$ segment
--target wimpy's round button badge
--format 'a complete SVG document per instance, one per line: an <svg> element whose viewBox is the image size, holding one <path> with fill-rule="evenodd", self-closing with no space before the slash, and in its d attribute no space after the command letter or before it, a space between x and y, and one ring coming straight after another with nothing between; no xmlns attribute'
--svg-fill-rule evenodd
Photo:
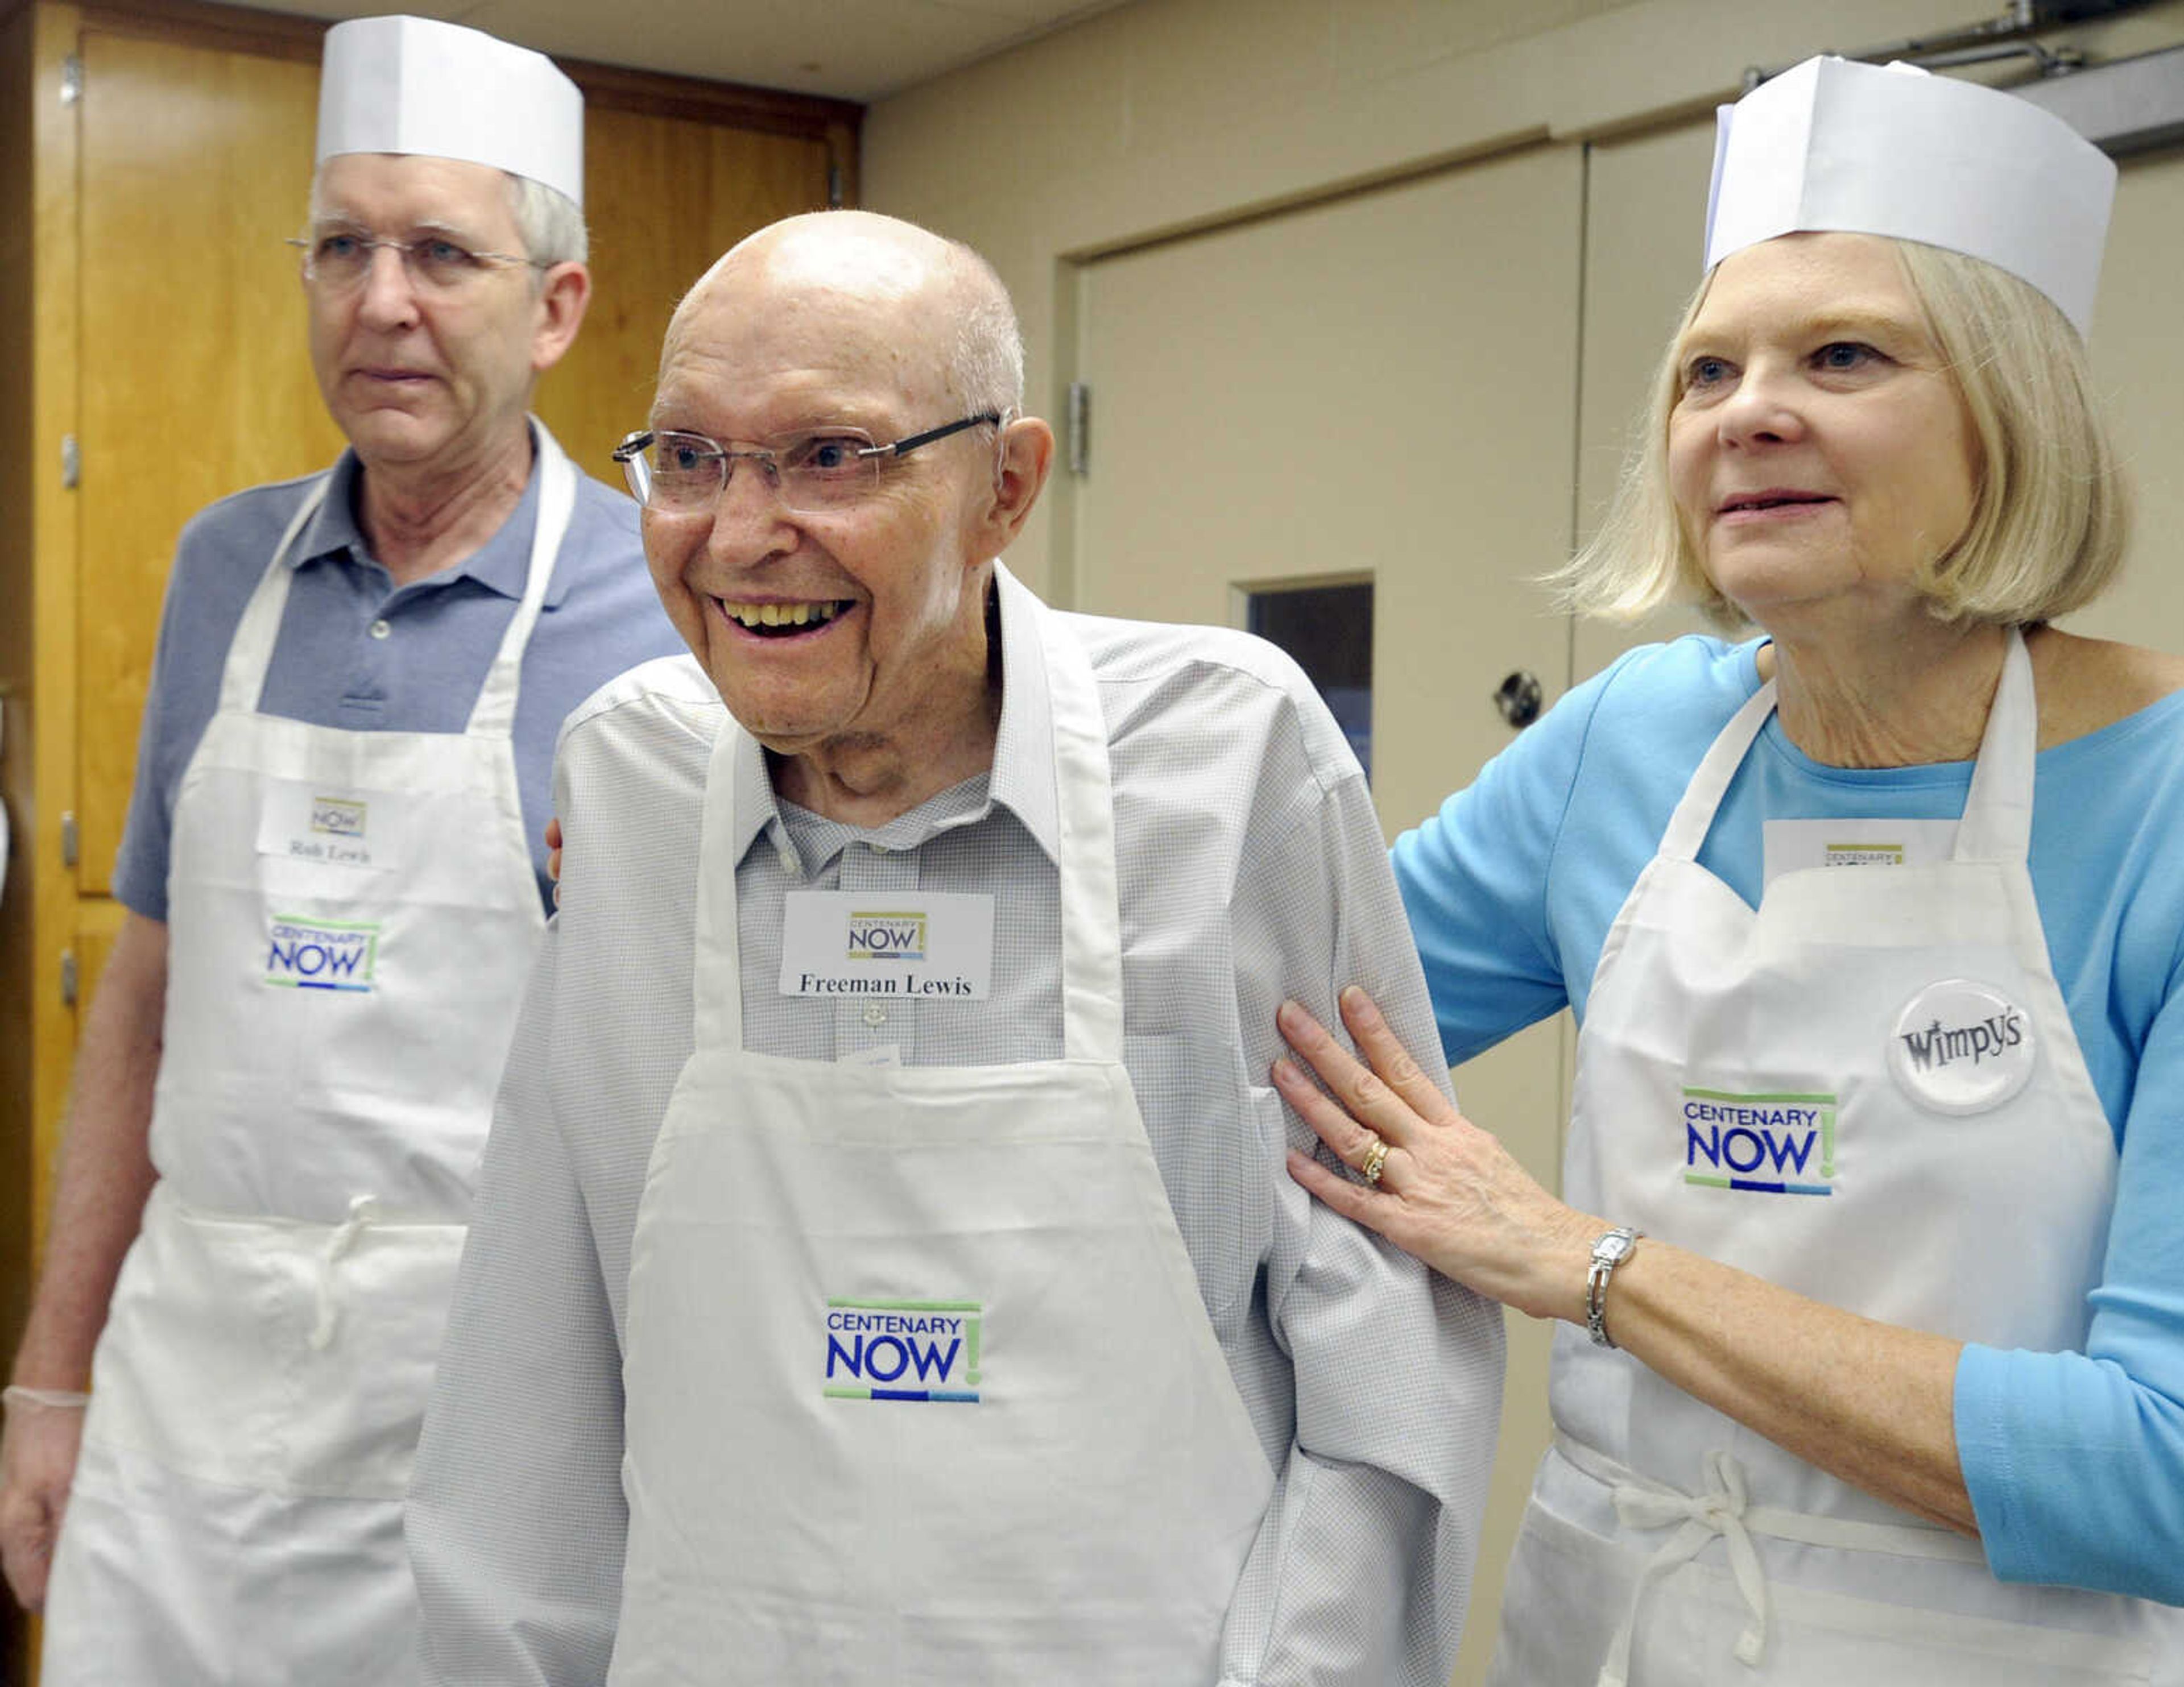
<svg viewBox="0 0 2184 1687"><path fill-rule="evenodd" d="M1958 1115L1975 1114L1999 1106L2024 1088L2036 1061L2034 1033L2028 1012L1991 986L1959 977L1939 982L1919 991L1899 1011L1889 1044L1890 1068L1897 1084L1918 1103L1933 1111Z"/></svg>

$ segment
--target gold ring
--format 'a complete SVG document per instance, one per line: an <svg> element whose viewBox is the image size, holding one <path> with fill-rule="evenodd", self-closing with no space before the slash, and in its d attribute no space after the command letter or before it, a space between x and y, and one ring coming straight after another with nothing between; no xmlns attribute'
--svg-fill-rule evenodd
<svg viewBox="0 0 2184 1687"><path fill-rule="evenodd" d="M1385 1140L1376 1134L1359 1167L1360 1174L1367 1184L1375 1187L1379 1185L1389 1152L1389 1146Z"/></svg>

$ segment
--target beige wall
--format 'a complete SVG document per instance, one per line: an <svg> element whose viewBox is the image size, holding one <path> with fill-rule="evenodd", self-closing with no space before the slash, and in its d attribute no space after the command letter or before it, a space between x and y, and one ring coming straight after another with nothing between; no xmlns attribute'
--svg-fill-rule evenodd
<svg viewBox="0 0 2184 1687"><path fill-rule="evenodd" d="M1747 64L1785 64L1814 51L1859 47L1993 18L1997 0L1142 0L874 105L865 122L865 203L966 238L993 259L1018 299L1030 352L1034 402L1060 409L1056 337L1065 330L1063 262L1538 138L1575 142L1685 115L1733 95ZM2076 37L2166 44L2181 34L2176 6ZM1050 529L1066 513L1058 499L1016 553L1020 573L1045 579Z"/></svg>

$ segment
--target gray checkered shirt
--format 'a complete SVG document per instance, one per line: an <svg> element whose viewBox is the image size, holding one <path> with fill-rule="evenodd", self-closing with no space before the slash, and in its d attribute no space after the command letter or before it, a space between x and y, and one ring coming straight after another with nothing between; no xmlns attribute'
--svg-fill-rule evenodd
<svg viewBox="0 0 2184 1687"><path fill-rule="evenodd" d="M1292 994L1329 1023L1340 986L1364 983L1412 1048L1435 1047L1433 1019L1363 777L1304 676L1273 647L1224 630L1066 617L1091 657L1109 733L1119 874L1127 1066L1209 1317L1277 1479L1273 1500L1238 1586L1220 1645L1223 1684L1445 1687L1463 1619L1496 1432L1503 1358L1501 1313L1310 1200L1284 1172L1284 1148L1314 1142L1268 1085L1278 1002ZM702 790L725 710L694 664L681 658L638 669L597 693L564 727L556 793L569 844L562 910L541 954L502 1091L408 1510L429 1681L454 1684L603 1682L616 1636L624 1545L621 1363L631 1238L651 1144L692 1041L693 934ZM1004 702L992 770L874 829L853 828L781 804L749 740L736 762L738 894L747 1046L772 1055L833 1061L891 1044L905 1064L982 1065L1058 1059L1063 1052L1051 718L1037 633L1002 598ZM994 898L993 985L985 1000L815 1000L778 991L784 898L790 889L972 891Z"/></svg>

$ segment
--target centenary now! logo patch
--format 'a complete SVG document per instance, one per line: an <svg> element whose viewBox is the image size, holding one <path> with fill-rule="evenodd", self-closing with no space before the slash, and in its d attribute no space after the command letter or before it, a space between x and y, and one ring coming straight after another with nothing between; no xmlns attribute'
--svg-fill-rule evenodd
<svg viewBox="0 0 2184 1687"><path fill-rule="evenodd" d="M1685 1086L1682 1107L1685 1147L1685 1181L1687 1184L1757 1193L1825 1196L1833 1194L1836 1098L1833 1094L1741 1094Z"/></svg>
<svg viewBox="0 0 2184 1687"><path fill-rule="evenodd" d="M834 1298L827 1301L824 1316L825 1362L822 1394L830 1399L933 1403L978 1403L979 1395L982 1303L964 1301L878 1300Z"/></svg>
<svg viewBox="0 0 2184 1687"><path fill-rule="evenodd" d="M371 991L380 924L322 921L298 916L275 915L271 919L265 983L282 987L364 993Z"/></svg>

